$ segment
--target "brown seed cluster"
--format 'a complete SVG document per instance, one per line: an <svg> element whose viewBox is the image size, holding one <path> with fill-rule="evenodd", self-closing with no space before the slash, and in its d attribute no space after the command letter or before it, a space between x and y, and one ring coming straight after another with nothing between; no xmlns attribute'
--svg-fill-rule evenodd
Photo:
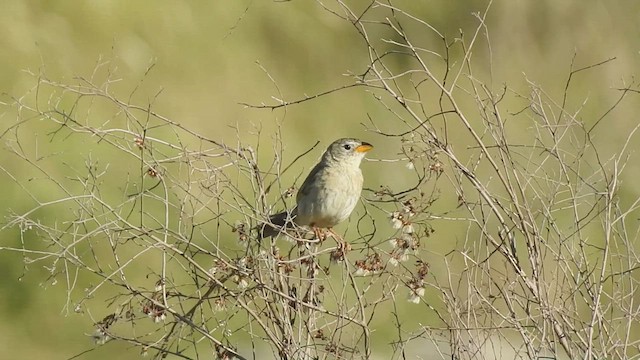
<svg viewBox="0 0 640 360"><path fill-rule="evenodd" d="M151 299L146 301L142 308L142 312L152 319L156 323L160 322L165 320L166 316L166 311L163 306L159 305L163 300L162 284L160 280L156 285L156 291L152 294Z"/></svg>
<svg viewBox="0 0 640 360"><path fill-rule="evenodd" d="M134 139L134 144L141 150L145 148L145 142L144 138L140 136L136 136Z"/></svg>
<svg viewBox="0 0 640 360"><path fill-rule="evenodd" d="M351 250L351 246L349 243L345 242L339 242L337 247L331 252L330 257L331 262L335 263L339 263L344 261L346 254Z"/></svg>
<svg viewBox="0 0 640 360"><path fill-rule="evenodd" d="M241 222L236 222L233 228L232 227L232 232L238 234L238 242L241 244L246 244L246 243L249 239L249 235L246 224Z"/></svg>
<svg viewBox="0 0 640 360"><path fill-rule="evenodd" d="M413 278L406 284L409 289L408 301L413 303L418 304L425 293L425 279L428 274L429 270L429 264L420 260L416 261L416 271Z"/></svg>
<svg viewBox="0 0 640 360"><path fill-rule="evenodd" d="M100 345L106 343L111 338L108 332L110 326L114 324L117 321L118 317L116 314L110 314L94 325L97 327L92 335L91 335L95 343Z"/></svg>
<svg viewBox="0 0 640 360"><path fill-rule="evenodd" d="M356 260L355 265L357 269L356 271L356 275L361 276L366 276L372 274L378 273L383 270L384 266L384 262L383 262L381 257L378 253L374 253L370 255L363 259Z"/></svg>

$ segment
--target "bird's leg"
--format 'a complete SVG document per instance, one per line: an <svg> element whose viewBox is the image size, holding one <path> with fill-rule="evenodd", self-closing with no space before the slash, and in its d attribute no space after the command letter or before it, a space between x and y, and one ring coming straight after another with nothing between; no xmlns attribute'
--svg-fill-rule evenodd
<svg viewBox="0 0 640 360"><path fill-rule="evenodd" d="M345 240L342 236L335 232L332 228L328 228L328 230L333 238L335 239L338 244L338 249L339 249L345 254L349 251L351 250L351 245L347 242Z"/></svg>
<svg viewBox="0 0 640 360"><path fill-rule="evenodd" d="M326 234L324 233L323 229L315 226L312 226L315 238L320 242L321 242L326 238Z"/></svg>
<svg viewBox="0 0 640 360"><path fill-rule="evenodd" d="M346 255L351 249L351 245L345 241L343 237L336 233L332 228L328 228L327 230L331 235L337 243L336 249L332 251L330 257L333 262L341 262L345 260Z"/></svg>

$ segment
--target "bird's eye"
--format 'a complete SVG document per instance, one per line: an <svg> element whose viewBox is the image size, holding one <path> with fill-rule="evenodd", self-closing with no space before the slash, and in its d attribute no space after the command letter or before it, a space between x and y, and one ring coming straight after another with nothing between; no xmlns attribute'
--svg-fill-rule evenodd
<svg viewBox="0 0 640 360"><path fill-rule="evenodd" d="M346 150L351 150L352 148L353 147L349 144L345 144L344 146L343 144L343 148Z"/></svg>

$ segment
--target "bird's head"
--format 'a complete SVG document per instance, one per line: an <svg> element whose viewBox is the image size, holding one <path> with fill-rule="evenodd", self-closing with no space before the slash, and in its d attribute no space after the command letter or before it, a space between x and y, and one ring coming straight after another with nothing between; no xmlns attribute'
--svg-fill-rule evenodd
<svg viewBox="0 0 640 360"><path fill-rule="evenodd" d="M372 144L351 138L343 138L335 141L328 147L323 157L323 161L336 162L343 162L354 163L358 166L367 152L373 148Z"/></svg>

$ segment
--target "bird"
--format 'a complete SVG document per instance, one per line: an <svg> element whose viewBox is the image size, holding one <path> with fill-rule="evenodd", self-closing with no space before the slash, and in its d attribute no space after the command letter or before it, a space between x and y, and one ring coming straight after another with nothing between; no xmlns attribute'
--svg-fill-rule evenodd
<svg viewBox="0 0 640 360"><path fill-rule="evenodd" d="M300 226L311 227L317 240L322 240L325 228L336 237L332 229L336 225L344 221L351 215L360 197L363 185L363 177L360 165L367 152L374 148L372 144L353 138L341 138L330 144L319 161L310 172L299 189L296 196L296 207L291 210L281 212L271 216L270 221L262 226L260 233L261 238L273 237L294 224Z"/></svg>

